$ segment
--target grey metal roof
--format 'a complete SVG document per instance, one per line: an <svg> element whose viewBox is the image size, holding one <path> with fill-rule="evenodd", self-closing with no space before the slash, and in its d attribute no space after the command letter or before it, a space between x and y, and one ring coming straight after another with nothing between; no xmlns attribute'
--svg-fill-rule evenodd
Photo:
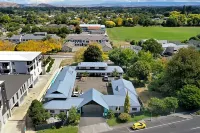
<svg viewBox="0 0 200 133"><path fill-rule="evenodd" d="M103 62L80 62L78 65L78 67L107 67L107 63Z"/></svg>
<svg viewBox="0 0 200 133"><path fill-rule="evenodd" d="M78 107L81 107L90 102L93 101L97 103L107 109L109 109L108 105L106 103L103 99L103 97L102 99L103 94L93 88L87 91L83 94L79 96L79 97L84 99Z"/></svg>
<svg viewBox="0 0 200 133"><path fill-rule="evenodd" d="M14 35L11 37L7 39L15 40L19 40L21 37L21 35Z"/></svg>
<svg viewBox="0 0 200 133"><path fill-rule="evenodd" d="M5 86L7 97L7 98L9 101L12 97L22 86L30 77L31 79L31 75L23 75L19 74L21 75L0 75L0 79L1 81L5 81Z"/></svg>
<svg viewBox="0 0 200 133"><path fill-rule="evenodd" d="M124 106L125 98L127 96L113 95L103 95L102 97L109 107L110 106ZM133 108L134 105L134 107L138 106L136 107L142 106L138 103L140 102L136 99L132 100L133 99L130 99L130 103Z"/></svg>
<svg viewBox="0 0 200 133"><path fill-rule="evenodd" d="M68 110L73 107L78 107L79 105L83 100L82 98L68 98L70 99L62 100L52 100L48 102L43 105L44 108L47 109L51 110L52 108L52 110L55 109L64 110Z"/></svg>
<svg viewBox="0 0 200 133"><path fill-rule="evenodd" d="M71 97L72 92L74 87L76 76L76 71L70 67L64 67L60 72L54 82L51 86L47 92L46 96L48 97L50 93L51 94L54 94L56 99L60 94L61 97L65 96L65 98ZM50 95L52 96L54 95Z"/></svg>
<svg viewBox="0 0 200 133"><path fill-rule="evenodd" d="M108 66L106 70L80 70L76 69L76 66L72 67L77 70L75 71L78 73L85 73L83 72L92 73L111 73L116 69L118 73L124 73L123 69L121 67L117 66Z"/></svg>
<svg viewBox="0 0 200 133"><path fill-rule="evenodd" d="M131 99L136 103L140 103L138 101L138 96L134 87L132 83L131 82L124 79L118 79L120 80L115 80L111 82L114 95L126 96L127 93L127 91L130 98Z"/></svg>
<svg viewBox="0 0 200 133"><path fill-rule="evenodd" d="M103 34L70 34L67 36L67 40L95 40L93 41L100 40L109 40L108 36Z"/></svg>

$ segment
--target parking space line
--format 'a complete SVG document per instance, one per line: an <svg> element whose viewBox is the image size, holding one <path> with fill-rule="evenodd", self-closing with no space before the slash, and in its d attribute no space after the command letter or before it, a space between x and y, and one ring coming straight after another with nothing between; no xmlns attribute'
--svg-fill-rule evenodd
<svg viewBox="0 0 200 133"><path fill-rule="evenodd" d="M128 131L131 132L136 132L144 130L151 129L164 126L172 124L174 124L186 121L190 120L193 118L189 119L173 122L164 124L163 124L151 127L143 129L138 130L134 130L134 131L129 129L129 127L127 127ZM200 127L196 127L196 129L198 128L200 128ZM195 129L195 128L193 128L194 131ZM191 130L192 130L192 129L191 129Z"/></svg>

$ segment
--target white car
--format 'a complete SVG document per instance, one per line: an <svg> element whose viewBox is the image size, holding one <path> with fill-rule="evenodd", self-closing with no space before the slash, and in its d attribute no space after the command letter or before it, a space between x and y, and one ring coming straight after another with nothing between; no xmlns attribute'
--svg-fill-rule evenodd
<svg viewBox="0 0 200 133"><path fill-rule="evenodd" d="M80 96L79 95L79 92L73 92L73 96L76 97Z"/></svg>
<svg viewBox="0 0 200 133"><path fill-rule="evenodd" d="M108 76L104 76L103 79L104 81L108 81L109 80Z"/></svg>

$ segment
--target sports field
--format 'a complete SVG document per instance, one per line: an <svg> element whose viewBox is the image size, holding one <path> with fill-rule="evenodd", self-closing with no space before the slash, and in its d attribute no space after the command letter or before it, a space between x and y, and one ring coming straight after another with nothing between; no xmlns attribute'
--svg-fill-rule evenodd
<svg viewBox="0 0 200 133"><path fill-rule="evenodd" d="M160 40L162 39L165 40L178 41L182 41L188 39L193 36L195 36L198 34L200 34L200 27L141 27L137 26L139 27L123 27L107 28L107 32L109 36L112 41L118 41L137 40L153 38Z"/></svg>

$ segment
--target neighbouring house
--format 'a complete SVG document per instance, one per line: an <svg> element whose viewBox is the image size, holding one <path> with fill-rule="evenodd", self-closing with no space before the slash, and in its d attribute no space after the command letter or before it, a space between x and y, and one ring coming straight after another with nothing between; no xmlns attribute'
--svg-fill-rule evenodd
<svg viewBox="0 0 200 133"><path fill-rule="evenodd" d="M179 45L178 45L174 43L170 42L167 40L155 40L162 45L163 51L161 54L164 56L172 56L175 52L176 54L178 50L182 48L188 48L188 45L181 45L183 44ZM144 39L140 41L142 42L143 43L148 39Z"/></svg>
<svg viewBox="0 0 200 133"><path fill-rule="evenodd" d="M17 44L20 43L25 42L30 40L34 40L37 41L42 40L48 36L49 36L54 39L58 40L61 38L59 37L55 34L47 34L47 32L36 32L32 34L24 34L18 35L14 35L11 37L6 39L12 42Z"/></svg>
<svg viewBox="0 0 200 133"><path fill-rule="evenodd" d="M130 98L130 105L131 103L130 113L132 113L139 112L141 107L140 103L139 103L137 94L133 85L131 82L123 79L115 80L117 81L112 81L112 85L113 95L104 95L98 91L93 88L85 92L78 97L72 97L72 93L74 89L74 87L76 76L76 72L74 68L67 66L69 67L64 67L60 72L55 80L55 81L51 86L47 92L44 98L45 98L44 108L52 115L56 115L60 113L60 112L64 112L68 114L69 109L73 108L71 107L76 107L79 113L87 115L88 114L93 114L101 116L105 116L110 108L112 110L116 113L120 113L124 111L124 103L127 92ZM106 66L101 66L104 67Z"/></svg>
<svg viewBox="0 0 200 133"><path fill-rule="evenodd" d="M106 29L105 25L95 24L80 24L80 26L82 30L82 32L86 32L90 34L105 34L106 30Z"/></svg>
<svg viewBox="0 0 200 133"><path fill-rule="evenodd" d="M25 96L27 96L29 92L29 90L33 83L33 79L32 75L1 75L0 78L0 106L1 104L0 111L0 124L3 126L6 122L8 119L8 118L12 116L12 111L14 107L17 107L21 105L21 104L24 100Z"/></svg>
<svg viewBox="0 0 200 133"><path fill-rule="evenodd" d="M67 41L63 46L64 48L62 49L64 53L65 52L70 52L65 50L67 50L72 48L72 51L74 51L73 48L78 47L82 47L87 46L92 43L99 43L101 45L104 52L108 52L108 51L112 50L112 47L109 41L109 39L107 35L97 34L69 34L67 37Z"/></svg>
<svg viewBox="0 0 200 133"><path fill-rule="evenodd" d="M13 51L1 51L0 54L0 74L3 75L15 75L24 74L33 75L33 86L38 81L40 73L41 75L42 73L42 56L41 52L31 52Z"/></svg>
<svg viewBox="0 0 200 133"><path fill-rule="evenodd" d="M137 53L142 50L142 47L141 46L133 45L125 45L127 46L122 46L120 47L124 49L128 48L132 50L136 53Z"/></svg>
<svg viewBox="0 0 200 133"><path fill-rule="evenodd" d="M108 66L107 63L103 62L80 62L77 66L73 67L75 66L71 66L76 70L77 74L77 76L81 76L82 74L87 73L90 75L88 76L113 76L113 72L116 70L121 78L121 76L122 76L124 72L122 68L118 66Z"/></svg>

